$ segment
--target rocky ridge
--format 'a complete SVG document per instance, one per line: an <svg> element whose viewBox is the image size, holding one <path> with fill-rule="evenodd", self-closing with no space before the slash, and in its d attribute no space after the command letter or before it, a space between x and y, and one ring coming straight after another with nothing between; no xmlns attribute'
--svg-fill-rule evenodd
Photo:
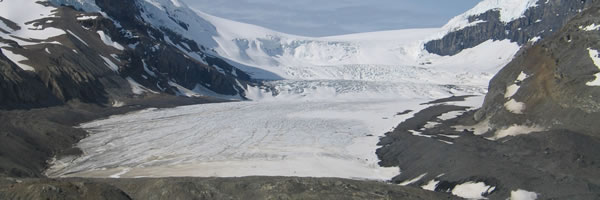
<svg viewBox="0 0 600 200"><path fill-rule="evenodd" d="M35 108L60 105L73 100L110 106L124 104L128 99L161 93L182 96L222 95L231 98L242 99L246 84L249 80L249 76L243 72L236 69L220 58L205 54L206 49L192 41L168 30L156 29L142 20L138 6L132 1L97 1L98 6L103 7L103 13L88 13L76 10L72 7L53 5L47 2L36 2L48 8L57 7L52 11L54 15L41 18L30 22L41 30L56 29L64 30L68 33L49 38L44 41L18 38L19 29L30 29L7 18L2 18L3 24L12 24L13 30L0 30L7 35L0 39L3 47L0 62L2 77L0 81L0 89L3 95L0 99L2 109ZM29 59L14 62L4 56L6 53L15 54ZM16 67L23 64L31 66L33 70L26 70ZM180 46L188 47L188 52L182 51ZM197 57L192 59L189 55L192 51Z"/></svg>
<svg viewBox="0 0 600 200"><path fill-rule="evenodd" d="M523 16L509 22L505 22L501 20L501 10L493 9L477 15L468 16L468 23L475 23L470 26L462 27L457 30L452 30L440 39L430 41L425 44L425 49L432 53L443 55L454 55L465 49L474 47L488 40L501 40L508 39L513 42L523 45L527 43L531 40L538 40L552 35L559 30L572 18L593 5L598 1L592 0L538 0L535 6L527 9Z"/></svg>
<svg viewBox="0 0 600 200"><path fill-rule="evenodd" d="M600 24L600 15L598 7L594 7L587 10L584 14L576 16L571 22L555 34L535 44L517 57L497 74L490 82L489 91L483 106L476 114L476 121L487 121L496 129L502 129L515 124L527 126L538 126L543 129L561 129L588 134L594 137L600 137L596 132L600 126L594 119L600 118L600 104L598 100L600 96L600 91L595 83L596 74L599 70L597 60L598 56L596 52L600 47L600 29L594 25ZM511 109L511 103L519 105L517 109Z"/></svg>

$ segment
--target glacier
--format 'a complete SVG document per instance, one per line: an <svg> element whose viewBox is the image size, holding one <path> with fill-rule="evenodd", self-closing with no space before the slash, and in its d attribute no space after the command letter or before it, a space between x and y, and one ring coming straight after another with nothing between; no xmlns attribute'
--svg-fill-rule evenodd
<svg viewBox="0 0 600 200"><path fill-rule="evenodd" d="M262 82L259 86L248 87L245 93L249 101L188 106L169 109L149 109L82 124L91 134L77 145L83 152L82 156L56 158L46 173L51 177L99 177L103 178L184 176L219 177L251 176L255 175L276 176L334 177L379 180L388 180L401 172L401 168L380 168L375 152L379 138L418 111L426 107L425 102L455 95L476 95L463 102L449 103L473 107L481 106L488 82L496 72L513 58L521 46L507 40L499 41L491 40L453 56L440 56L424 51L423 44L446 30L441 28L386 31L316 38L281 33L260 27L219 18L187 7L185 3L174 0L141 0L137 3L144 8L143 19L155 27L169 29L211 50L206 52L224 60ZM53 2L70 3L76 7L93 12L100 12L91 0L52 0ZM202 95L219 96L205 88L180 88L180 95L193 96ZM192 52L186 52L192 57L203 60ZM184 28L176 22L183 22L190 27ZM412 109L408 114L397 114Z"/></svg>

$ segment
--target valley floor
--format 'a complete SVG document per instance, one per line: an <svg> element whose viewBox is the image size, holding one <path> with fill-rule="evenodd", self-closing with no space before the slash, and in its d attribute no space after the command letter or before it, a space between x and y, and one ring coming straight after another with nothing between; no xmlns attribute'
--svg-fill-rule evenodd
<svg viewBox="0 0 600 200"><path fill-rule="evenodd" d="M167 178L113 179L23 179L18 180L12 179L0 179L0 199L108 199L112 200L147 199L274 199L297 199L301 200L322 199L342 200L357 199L404 199L408 200L435 199L461 199L447 194L432 192L409 187L403 187L379 182L350 180L334 178L265 177L219 178L188 178Z"/></svg>

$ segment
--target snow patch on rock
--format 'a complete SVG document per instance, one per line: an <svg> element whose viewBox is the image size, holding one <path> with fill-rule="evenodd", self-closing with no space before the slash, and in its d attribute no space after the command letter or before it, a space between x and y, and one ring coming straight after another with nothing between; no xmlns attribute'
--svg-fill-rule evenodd
<svg viewBox="0 0 600 200"><path fill-rule="evenodd" d="M177 96L194 97L198 97L203 96L199 94L180 85L174 82L170 81L168 83L169 85L174 87L178 89L178 90L176 93Z"/></svg>
<svg viewBox="0 0 600 200"><path fill-rule="evenodd" d="M600 53L596 50L589 48L588 49L589 55L593 62L595 66L599 68L600 70ZM595 75L594 73L595 79L591 81L586 83L586 85L591 86L600 86L600 73L596 73Z"/></svg>
<svg viewBox="0 0 600 200"><path fill-rule="evenodd" d="M522 71L521 71L514 83L510 85L506 88L505 94L505 98L509 99L509 101L505 103L505 108L509 111L516 114L522 114L524 109L527 108L525 104L521 102L518 102L512 98L518 91L520 88L520 86L524 80L528 78L529 76Z"/></svg>
<svg viewBox="0 0 600 200"><path fill-rule="evenodd" d="M149 67L145 61L146 60L142 59L143 67L144 71L148 74L153 77L157 77L157 76L153 71L149 69Z"/></svg>
<svg viewBox="0 0 600 200"><path fill-rule="evenodd" d="M10 60L23 70L28 71L35 71L35 68L29 65L22 63L22 61L27 61L28 59L28 58L18 54L16 54L9 50L2 48L3 49L2 53Z"/></svg>
<svg viewBox="0 0 600 200"><path fill-rule="evenodd" d="M540 36L536 36L536 37L530 39L529 41L531 44L535 44L536 43L540 40L541 40L541 37Z"/></svg>
<svg viewBox="0 0 600 200"><path fill-rule="evenodd" d="M149 92L157 94L157 92L151 90L138 83L130 77L127 77L126 79L129 83L131 87L133 93L137 95L140 95L146 92Z"/></svg>
<svg viewBox="0 0 600 200"><path fill-rule="evenodd" d="M430 181L426 184L420 187L423 189L431 191L435 191L436 188L440 181L438 181L434 179Z"/></svg>
<svg viewBox="0 0 600 200"><path fill-rule="evenodd" d="M521 72L518 76L516 80L517 82L521 82L528 78L529 76L522 71Z"/></svg>
<svg viewBox="0 0 600 200"><path fill-rule="evenodd" d="M114 100L112 104L112 107L121 107L125 106L125 103L121 101L115 100Z"/></svg>
<svg viewBox="0 0 600 200"><path fill-rule="evenodd" d="M474 135L482 135L489 131L490 131L491 127L489 121L489 119L485 119L487 120L484 120L475 125L471 126L465 126L461 125L453 126L454 129L458 131L469 130L467 131L472 131Z"/></svg>
<svg viewBox="0 0 600 200"><path fill-rule="evenodd" d="M533 132L537 132L544 131L545 129L541 127L537 126L515 125L508 127L497 131L493 137L487 139L496 140L510 136L515 136L528 134Z"/></svg>
<svg viewBox="0 0 600 200"><path fill-rule="evenodd" d="M116 72L118 72L119 68L119 66L113 62L113 61L108 58L101 55L100 56L104 61L107 67L113 71Z"/></svg>
<svg viewBox="0 0 600 200"><path fill-rule="evenodd" d="M438 117L441 120L446 120L453 119L463 114L466 111L450 111L452 112L448 112L443 114Z"/></svg>
<svg viewBox="0 0 600 200"><path fill-rule="evenodd" d="M86 42L81 38L71 31L70 30L66 30L68 33L77 39L82 43L87 46L89 46L87 42Z"/></svg>
<svg viewBox="0 0 600 200"><path fill-rule="evenodd" d="M513 84L511 85L506 88L505 97L506 98L510 98L514 96L518 91L520 88L520 86L516 84Z"/></svg>
<svg viewBox="0 0 600 200"><path fill-rule="evenodd" d="M404 181L398 185L405 186L415 183L420 180L426 175L427 175L427 173L423 173L425 174L422 174L412 179Z"/></svg>
<svg viewBox="0 0 600 200"><path fill-rule="evenodd" d="M429 121L423 126L423 129L428 129L433 128L441 124L442 123L437 122Z"/></svg>
<svg viewBox="0 0 600 200"><path fill-rule="evenodd" d="M97 19L98 16L78 16L77 19L78 20L80 21L91 20Z"/></svg>
<svg viewBox="0 0 600 200"><path fill-rule="evenodd" d="M456 185L452 191L452 195L453 194L457 196L469 199L485 199L484 194L488 194L495 190L495 186L489 186L482 182L468 182L458 185Z"/></svg>
<svg viewBox="0 0 600 200"><path fill-rule="evenodd" d="M511 192L510 200L535 200L538 198L538 194L537 193L519 189L518 190L512 191Z"/></svg>
<svg viewBox="0 0 600 200"><path fill-rule="evenodd" d="M600 29L600 24L596 25L597 24L592 24L585 27L581 26L579 28L585 31L596 31Z"/></svg>
<svg viewBox="0 0 600 200"><path fill-rule="evenodd" d="M505 108L509 111L515 114L522 114L526 107L526 104L521 102L519 102L513 99L510 99L509 101L504 104Z"/></svg>
<svg viewBox="0 0 600 200"><path fill-rule="evenodd" d="M434 137L430 135L425 135L421 133L423 132L413 130L409 130L409 131L412 135L417 136L429 138L430 138Z"/></svg>
<svg viewBox="0 0 600 200"><path fill-rule="evenodd" d="M101 39L107 46L111 46L115 48L115 49L122 50L120 51L124 50L124 47L118 43L113 41L110 36L106 34L103 31L99 30L101 31L97 31L97 32Z"/></svg>

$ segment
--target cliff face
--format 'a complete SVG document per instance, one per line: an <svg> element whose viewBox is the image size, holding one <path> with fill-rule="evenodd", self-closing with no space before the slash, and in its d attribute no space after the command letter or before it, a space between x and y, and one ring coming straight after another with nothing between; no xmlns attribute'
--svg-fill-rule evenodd
<svg viewBox="0 0 600 200"><path fill-rule="evenodd" d="M109 105L151 95L164 94L187 96L203 95L201 91L209 91L242 99L245 83L249 80L249 76L221 59L207 54L205 48L173 32L154 28L140 17L141 13L135 1L124 1L98 0L97 5L101 8L103 13L86 13L68 7L39 2L37 4L52 10L52 15L22 23L11 20L19 18L15 14L4 16L0 12L0 18L7 27L0 27L0 75L0 109L9 109L32 108L59 105L75 100L87 103ZM45 39L24 38L23 30L37 30L41 32L52 29L65 32ZM11 2L4 2L1 6L12 6ZM30 66L31 70L18 66L22 65ZM15 56L23 58L15 60Z"/></svg>
<svg viewBox="0 0 600 200"><path fill-rule="evenodd" d="M440 39L431 41L425 44L425 47L429 52L441 55L454 55L465 49L474 47L488 40L503 40L508 39L521 45L525 44L530 40L537 37L544 38L553 34L557 31L572 18L582 11L594 4L595 0L538 0L537 5L528 9L521 18L508 22L504 22L500 19L501 15L500 10L490 10L481 14L475 15L468 18L469 23L480 22L475 25L466 27L456 31L452 31Z"/></svg>
<svg viewBox="0 0 600 200"><path fill-rule="evenodd" d="M600 88L596 81L597 74L600 70L600 65L598 51L600 47L600 26L600 11L599 7L593 7L576 17L557 33L527 49L504 68L491 80L488 93L483 106L476 115L476 120L489 122L493 129L503 129L513 125L534 126L544 129L563 129L586 134L596 137L600 137L597 132L600 127L596 119L600 118Z"/></svg>

